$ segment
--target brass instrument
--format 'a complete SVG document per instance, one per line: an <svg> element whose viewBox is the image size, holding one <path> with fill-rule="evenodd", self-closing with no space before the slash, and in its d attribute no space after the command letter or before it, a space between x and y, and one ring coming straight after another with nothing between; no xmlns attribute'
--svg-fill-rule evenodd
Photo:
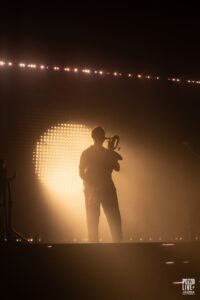
<svg viewBox="0 0 200 300"><path fill-rule="evenodd" d="M113 137L106 137L106 139L108 142L107 146L109 150L113 150L114 151L115 149L120 150L120 147L118 147L120 138L119 137L118 135L114 135Z"/></svg>

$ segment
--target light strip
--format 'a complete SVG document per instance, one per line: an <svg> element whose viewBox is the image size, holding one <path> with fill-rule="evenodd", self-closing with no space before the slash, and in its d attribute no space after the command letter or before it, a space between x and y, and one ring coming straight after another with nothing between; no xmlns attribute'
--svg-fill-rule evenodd
<svg viewBox="0 0 200 300"><path fill-rule="evenodd" d="M76 67L69 67L51 66L47 66L43 64L41 65L33 63L28 63L28 64L24 62L14 63L10 61L0 60L0 69L3 69L12 67L16 69L18 68L21 69L31 69L46 70L46 69L54 71L64 71L68 73L74 73L90 75L101 75L113 77L120 77L132 79L149 80L159 80L161 79L169 81L173 83L178 83L194 85L198 85L200 84L200 80L185 79L177 78L171 77L173 78L161 78L160 76L156 76L132 73L122 73L117 71L113 72L109 72L101 70L95 70L88 68L84 69L80 69Z"/></svg>

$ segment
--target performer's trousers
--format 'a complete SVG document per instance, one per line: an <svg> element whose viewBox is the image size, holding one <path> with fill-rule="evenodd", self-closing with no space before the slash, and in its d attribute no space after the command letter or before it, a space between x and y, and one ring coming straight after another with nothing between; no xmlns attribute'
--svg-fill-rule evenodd
<svg viewBox="0 0 200 300"><path fill-rule="evenodd" d="M100 205L102 205L105 214L109 225L112 237L113 242L118 242L122 241L122 237L121 218L119 208L117 195L115 187L111 186L111 187L103 189L96 189L86 188L84 192L85 192L86 215L87 217L88 232L89 242L98 242L98 230L100 211Z"/></svg>

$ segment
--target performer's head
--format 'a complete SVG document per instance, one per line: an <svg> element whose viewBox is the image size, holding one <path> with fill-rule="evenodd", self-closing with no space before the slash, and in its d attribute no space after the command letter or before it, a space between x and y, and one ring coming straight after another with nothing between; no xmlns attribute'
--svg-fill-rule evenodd
<svg viewBox="0 0 200 300"><path fill-rule="evenodd" d="M102 145L103 143L106 138L105 136L105 132L103 128L99 126L99 127L94 128L92 131L91 135L94 141L94 144L97 145Z"/></svg>

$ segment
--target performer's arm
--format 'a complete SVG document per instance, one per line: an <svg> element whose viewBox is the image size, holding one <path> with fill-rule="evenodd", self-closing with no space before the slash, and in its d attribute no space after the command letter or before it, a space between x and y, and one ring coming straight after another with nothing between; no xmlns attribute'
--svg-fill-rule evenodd
<svg viewBox="0 0 200 300"><path fill-rule="evenodd" d="M86 180L86 176L85 172L86 168L86 161L84 153L83 152L80 159L79 170L79 176L84 180Z"/></svg>
<svg viewBox="0 0 200 300"><path fill-rule="evenodd" d="M112 151L113 159L113 170L117 171L118 173L120 170L120 165L118 161L121 160L122 160L122 156L116 152L114 151Z"/></svg>

